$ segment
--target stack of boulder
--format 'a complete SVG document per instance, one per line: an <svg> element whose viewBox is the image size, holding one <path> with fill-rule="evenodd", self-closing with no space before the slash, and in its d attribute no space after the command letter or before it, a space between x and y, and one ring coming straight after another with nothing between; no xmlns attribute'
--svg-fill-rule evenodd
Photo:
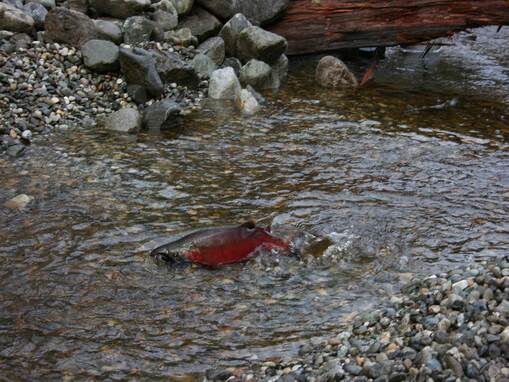
<svg viewBox="0 0 509 382"><path fill-rule="evenodd" d="M157 121L147 117L133 118L149 127L160 128L170 127L169 119L176 119L179 109L176 100L165 98L167 88L176 86L194 89L208 87L208 94L211 99L232 100L244 114L253 114L259 109L262 98L257 91L278 89L287 76L288 60L285 54L287 43L285 39L260 27L279 17L288 5L289 0L160 0L156 2L148 0L0 0L0 32L2 40L21 33L29 39L34 38L40 41L71 45L81 50L84 65L91 71L102 74L120 72L127 82L127 92L134 103L147 114L158 114Z"/></svg>
<svg viewBox="0 0 509 382"><path fill-rule="evenodd" d="M254 25L243 15L239 13L233 16L222 28L217 39L221 39L227 58L222 68L216 70L211 73L208 93L210 98L219 99L233 99L244 114L252 114L258 110L260 97L256 90L278 89L287 76L288 68L288 60L284 53L288 45L284 38ZM247 87L242 90L241 85Z"/></svg>

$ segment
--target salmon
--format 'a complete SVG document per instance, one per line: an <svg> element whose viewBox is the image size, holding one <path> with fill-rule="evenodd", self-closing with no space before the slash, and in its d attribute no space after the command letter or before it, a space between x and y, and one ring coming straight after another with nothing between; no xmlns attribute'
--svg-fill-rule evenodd
<svg viewBox="0 0 509 382"><path fill-rule="evenodd" d="M278 249L288 252L290 243L284 239L273 236L269 229L257 226L252 221L241 225L210 228L204 229L193 232L177 240L156 248L151 252L151 256L170 263L178 263L187 262L199 264L211 267L218 267L224 265L246 261L257 253L262 248L267 250Z"/></svg>

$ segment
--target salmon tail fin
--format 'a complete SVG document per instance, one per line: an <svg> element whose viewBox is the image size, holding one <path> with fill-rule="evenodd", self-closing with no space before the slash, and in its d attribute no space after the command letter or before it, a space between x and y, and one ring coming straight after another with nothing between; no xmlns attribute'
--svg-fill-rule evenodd
<svg viewBox="0 0 509 382"><path fill-rule="evenodd" d="M173 252L167 250L166 245L158 247L151 251L150 256L154 259L156 263L164 263L173 265L178 264L182 264L188 262L186 258L177 253Z"/></svg>

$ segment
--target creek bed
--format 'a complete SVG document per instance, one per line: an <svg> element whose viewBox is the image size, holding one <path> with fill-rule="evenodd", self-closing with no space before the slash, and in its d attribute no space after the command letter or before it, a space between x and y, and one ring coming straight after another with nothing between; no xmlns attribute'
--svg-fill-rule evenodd
<svg viewBox="0 0 509 382"><path fill-rule="evenodd" d="M193 378L209 367L243 366L291 357L310 339L319 340L333 335L345 325L344 317L377 303L381 297L392 294L406 275L455 268L462 263L497 258L507 254L509 246L509 116L508 41L489 27L478 33L477 43L461 35L455 45L420 60L420 52L393 48L378 71L376 79L361 91L341 93L317 88L313 79L314 58L293 61L289 83L265 105L264 112L248 120L211 102L187 119L183 128L166 135L142 133L134 137L119 137L103 131L78 127L39 137L23 160L0 159L1 201L23 192L36 198L23 212L0 210L0 372L10 379L94 379L103 380ZM302 260L265 254L247 263L212 271L193 267L172 269L157 265L148 257L148 251L190 229L251 219L294 225L334 237L334 244L322 258Z"/></svg>

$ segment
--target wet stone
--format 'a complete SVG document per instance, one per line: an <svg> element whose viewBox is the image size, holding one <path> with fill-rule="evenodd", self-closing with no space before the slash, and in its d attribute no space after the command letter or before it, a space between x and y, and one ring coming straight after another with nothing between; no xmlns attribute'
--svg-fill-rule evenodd
<svg viewBox="0 0 509 382"><path fill-rule="evenodd" d="M115 23L107 20L97 19L99 20L93 20L96 28L97 34L98 39L108 40L118 45L123 42L123 36L121 28Z"/></svg>
<svg viewBox="0 0 509 382"><path fill-rule="evenodd" d="M141 116L137 110L133 108L125 108L113 113L106 117L103 123L106 129L118 132L127 133L134 133L138 132L141 127L142 120Z"/></svg>
<svg viewBox="0 0 509 382"><path fill-rule="evenodd" d="M175 101L168 99L156 102L148 107L144 110L143 125L146 128L153 131L158 131L170 129L181 124L181 117L180 119L181 108Z"/></svg>
<svg viewBox="0 0 509 382"><path fill-rule="evenodd" d="M4 207L11 209L22 209L26 207L33 199L33 197L25 194L20 194L10 199L3 204Z"/></svg>
<svg viewBox="0 0 509 382"><path fill-rule="evenodd" d="M243 62L247 62L251 59L256 59L271 64L275 63L281 55L286 52L287 44L286 40L283 37L256 26L252 26L244 29L239 33L236 46L238 58Z"/></svg>
<svg viewBox="0 0 509 382"><path fill-rule="evenodd" d="M187 28L191 31L192 35L197 37L199 41L204 41L208 38L217 35L222 26L221 22L213 15L204 9L198 6L194 6L191 12L183 18L179 24L179 28Z"/></svg>
<svg viewBox="0 0 509 382"><path fill-rule="evenodd" d="M198 43L198 39L192 33L191 29L187 28L180 28L180 29L164 32L164 40L172 43L178 45L186 47L194 45L195 47Z"/></svg>
<svg viewBox="0 0 509 382"><path fill-rule="evenodd" d="M178 17L176 14L168 12L162 10L158 10L154 12L153 16L152 16L155 23L159 25L162 29L164 31L168 31L173 29L177 27L178 23Z"/></svg>
<svg viewBox="0 0 509 382"><path fill-rule="evenodd" d="M119 60L119 48L112 42L104 40L90 40L83 45L81 49L85 66L94 71L100 73L104 73L113 71L117 71L120 67Z"/></svg>
<svg viewBox="0 0 509 382"><path fill-rule="evenodd" d="M19 157L23 154L25 150L25 146L21 144L17 144L15 145L9 146L6 151L7 155L13 158Z"/></svg>
<svg viewBox="0 0 509 382"><path fill-rule="evenodd" d="M235 72L238 78L240 76L240 72L242 65L242 63L237 58L231 57L229 57L224 60L222 66L221 64L221 68L227 67L231 67Z"/></svg>
<svg viewBox="0 0 509 382"><path fill-rule="evenodd" d="M126 76L128 84L136 84L144 87L149 95L156 97L162 94L164 89L163 84L156 69L154 60L151 54L145 50L137 48L133 49L121 48L119 57L122 71Z"/></svg>
<svg viewBox="0 0 509 382"><path fill-rule="evenodd" d="M233 376L231 372L229 370L223 369L210 369L206 371L206 376L209 381L225 381L229 379L229 378Z"/></svg>
<svg viewBox="0 0 509 382"><path fill-rule="evenodd" d="M383 366L380 364L376 363L372 363L372 364L368 366L364 366L363 371L365 375L371 378L375 379L381 376L383 372Z"/></svg>
<svg viewBox="0 0 509 382"><path fill-rule="evenodd" d="M225 46L224 41L221 37L212 37L208 39L198 46L197 49L198 51L207 56L216 64L214 65L220 66L223 62L225 58Z"/></svg>
<svg viewBox="0 0 509 382"><path fill-rule="evenodd" d="M124 34L123 35L124 42L127 44L136 45L146 42L150 41L155 28L155 23L142 16L134 16L126 19L123 25Z"/></svg>
<svg viewBox="0 0 509 382"><path fill-rule="evenodd" d="M349 363L344 366L345 371L353 375L361 375L363 368L353 363Z"/></svg>

